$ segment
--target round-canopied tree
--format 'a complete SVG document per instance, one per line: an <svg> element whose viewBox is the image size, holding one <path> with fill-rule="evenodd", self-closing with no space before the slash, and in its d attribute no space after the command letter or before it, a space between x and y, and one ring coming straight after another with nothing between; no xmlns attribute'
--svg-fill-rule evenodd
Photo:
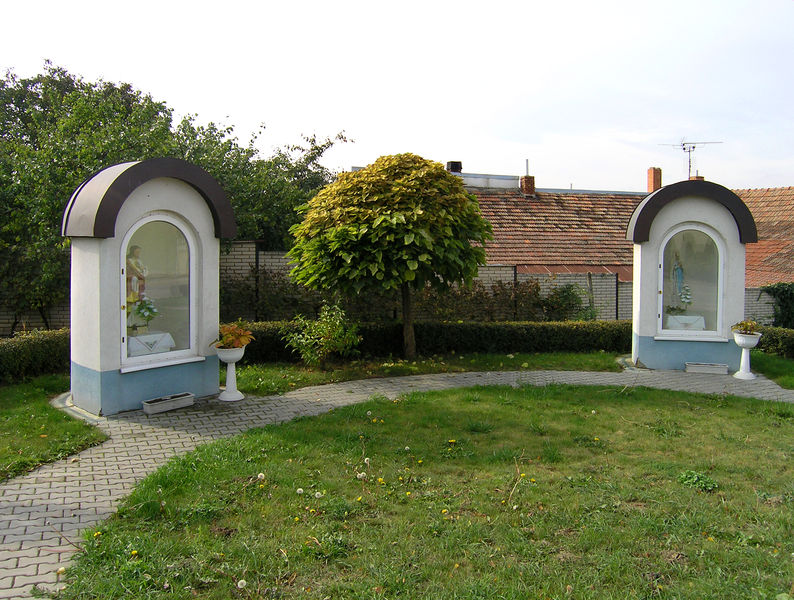
<svg viewBox="0 0 794 600"><path fill-rule="evenodd" d="M440 164L409 153L381 157L365 169L342 174L298 210L304 214L304 220L291 228L296 243L288 253L294 265L291 275L295 281L314 289L334 290L347 295L363 293L371 289L401 290L404 343L405 358L414 358L416 351L410 290L429 285L447 287L455 283L469 284L485 261L484 243L493 237L491 226L481 215L476 197L465 190L462 179L450 173Z"/></svg>

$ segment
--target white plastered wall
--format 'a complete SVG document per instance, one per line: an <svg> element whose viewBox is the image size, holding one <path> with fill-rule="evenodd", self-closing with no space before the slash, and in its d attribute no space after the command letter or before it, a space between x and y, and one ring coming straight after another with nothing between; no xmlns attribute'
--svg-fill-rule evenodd
<svg viewBox="0 0 794 600"><path fill-rule="evenodd" d="M731 337L730 326L743 319L744 309L745 269L745 246L740 242L737 224L729 210L714 200L689 196L676 199L663 207L656 216L651 226L648 241L634 246L634 279L641 284L634 286L634 322L640 336L657 336L658 312L658 269L661 243L672 230L686 224L703 225L720 237L725 251L722 257L723 276L721 304L723 316L721 330L717 332L718 336L727 339Z"/></svg>
<svg viewBox="0 0 794 600"><path fill-rule="evenodd" d="M197 350L199 357L214 354L210 344L217 336L218 312L218 297L219 241L214 234L214 225L210 211L204 198L188 184L172 178L157 178L149 181L136 188L124 202L116 220L115 236L111 238L74 238L72 245L72 310L78 309L79 315L72 314L72 362L97 371L105 371L121 368L120 342L122 301L120 295L121 269L121 244L125 234L137 221L154 212L171 212L179 217L191 227L197 241L196 254L197 273L190 275L198 277L196 289L196 314L191 317L197 319Z"/></svg>

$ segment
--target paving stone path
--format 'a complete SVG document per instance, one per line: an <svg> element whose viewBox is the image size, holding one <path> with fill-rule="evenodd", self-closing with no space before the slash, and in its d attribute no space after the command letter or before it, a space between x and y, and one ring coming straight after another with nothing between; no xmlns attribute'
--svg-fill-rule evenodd
<svg viewBox="0 0 794 600"><path fill-rule="evenodd" d="M334 408L364 401L377 394L392 398L408 392L438 390L485 385L544 385L555 383L654 387L664 389L745 396L775 401L794 402L794 390L785 390L763 377L751 382L736 380L730 376L629 369L619 373L552 371L495 372L426 375L357 381L304 388L280 396L252 397L230 405L213 399L200 401L193 407L148 417L140 410L102 418L94 418L65 406L75 414L94 422L111 438L103 444L0 484L0 598L27 598L34 584L46 590L59 587L57 569L67 565L81 540L80 532L113 514L118 502L129 493L137 482L176 455L183 454L202 444L256 427L286 421L302 415L317 415Z"/></svg>

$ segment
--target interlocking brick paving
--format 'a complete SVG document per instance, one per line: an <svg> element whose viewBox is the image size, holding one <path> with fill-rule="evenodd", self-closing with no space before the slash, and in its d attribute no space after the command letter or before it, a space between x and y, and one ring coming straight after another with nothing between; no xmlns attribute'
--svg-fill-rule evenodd
<svg viewBox="0 0 794 600"><path fill-rule="evenodd" d="M682 391L745 396L794 403L794 391L783 389L763 377L753 381L741 381L726 375L693 374L676 371L652 371L628 369L620 373L553 371L496 372L426 375L346 382L300 389L281 396L251 397L231 405L214 399L200 400L191 408L147 416L140 410L95 419L69 408L74 414L95 422L110 438L105 443L0 484L0 598L26 598L34 585L49 589L58 588L58 567L67 566L81 541L80 532L110 516L136 483L174 456L186 453L201 444L242 432L251 428L290 420L298 416L321 414L333 408L365 401L375 395L395 398L404 393L486 385L545 385L553 383L597 385L642 386Z"/></svg>

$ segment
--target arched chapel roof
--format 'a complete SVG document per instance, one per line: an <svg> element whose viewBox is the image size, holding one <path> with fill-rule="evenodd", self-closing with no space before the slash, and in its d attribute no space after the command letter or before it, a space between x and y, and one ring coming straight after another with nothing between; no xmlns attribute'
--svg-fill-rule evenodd
<svg viewBox="0 0 794 600"><path fill-rule="evenodd" d="M687 196L693 196L711 199L723 205L732 215L738 228L740 242L745 244L758 242L756 224L750 211L739 196L730 190L716 183L700 180L686 180L663 187L649 195L637 206L632 215L627 228L626 238L635 243L640 243L648 241L651 224L662 208L674 200Z"/></svg>
<svg viewBox="0 0 794 600"><path fill-rule="evenodd" d="M236 226L231 205L224 191L215 179L200 167L179 159L169 158L157 158L147 160L117 164L99 171L81 184L73 194L64 213L61 235L75 237L90 237L105 238L114 237L116 219L123 204L133 191L141 185L155 178L172 178L182 181L195 189L205 200L212 216L216 237L231 238L236 234Z"/></svg>

